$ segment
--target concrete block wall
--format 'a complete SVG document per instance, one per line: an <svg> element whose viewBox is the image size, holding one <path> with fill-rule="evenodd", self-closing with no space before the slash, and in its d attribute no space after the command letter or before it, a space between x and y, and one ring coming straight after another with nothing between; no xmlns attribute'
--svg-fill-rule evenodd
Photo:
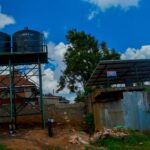
<svg viewBox="0 0 150 150"><path fill-rule="evenodd" d="M85 109L84 104L62 104L54 105L50 104L52 105L45 105L45 118L47 123L48 118L55 118L53 119L57 122L71 123L74 124L79 124L83 123L84 119L84 115ZM39 115L27 115L25 116L21 116L17 117L17 122L20 123L30 123L34 122L39 123L41 122L41 116ZM29 104L18 114L26 114L37 113L37 108L40 106L34 105L33 106ZM9 122L10 120L10 118L8 118L0 117L0 123L5 122ZM1 109L0 110L1 115L8 115L8 113L7 113ZM8 110L9 112L9 105L6 106Z"/></svg>

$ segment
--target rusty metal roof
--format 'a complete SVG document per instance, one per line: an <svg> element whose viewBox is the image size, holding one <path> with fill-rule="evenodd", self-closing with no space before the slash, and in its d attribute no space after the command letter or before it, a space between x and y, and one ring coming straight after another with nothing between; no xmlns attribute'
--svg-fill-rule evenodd
<svg viewBox="0 0 150 150"><path fill-rule="evenodd" d="M126 84L137 83L141 82L150 81L150 59L139 59L137 60L112 60L100 61L97 66L87 83L87 86L105 86L115 84Z"/></svg>
<svg viewBox="0 0 150 150"><path fill-rule="evenodd" d="M35 88L35 84L30 81L22 76L20 75L16 75L14 79L14 83L15 87L23 87L34 86ZM10 86L10 82L9 75L0 75L0 89L3 88L8 88Z"/></svg>

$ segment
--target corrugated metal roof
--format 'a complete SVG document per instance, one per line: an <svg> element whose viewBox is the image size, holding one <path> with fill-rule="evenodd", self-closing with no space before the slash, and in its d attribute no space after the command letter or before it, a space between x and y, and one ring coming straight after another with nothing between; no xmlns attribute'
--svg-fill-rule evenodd
<svg viewBox="0 0 150 150"><path fill-rule="evenodd" d="M15 87L24 87L31 86L35 86L35 84L31 82L27 79L23 77L20 75L15 75L14 79L14 83ZM0 75L0 88L5 88L9 87L10 83L10 80L9 75Z"/></svg>
<svg viewBox="0 0 150 150"><path fill-rule="evenodd" d="M100 61L90 78L87 83L87 86L95 86L111 84L119 84L136 83L141 82L150 81L150 59L140 59L138 60L112 60Z"/></svg>

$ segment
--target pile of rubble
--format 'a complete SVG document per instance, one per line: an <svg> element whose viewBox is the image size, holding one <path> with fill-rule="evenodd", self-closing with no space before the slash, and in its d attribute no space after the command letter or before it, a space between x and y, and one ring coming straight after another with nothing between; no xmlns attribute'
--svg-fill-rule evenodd
<svg viewBox="0 0 150 150"><path fill-rule="evenodd" d="M94 142L98 140L99 139L103 139L111 137L119 138L120 136L120 138L125 137L129 135L129 133L127 129L120 129L114 128L110 129L104 128L103 130L95 133L90 139L91 142Z"/></svg>
<svg viewBox="0 0 150 150"><path fill-rule="evenodd" d="M69 143L74 144L81 144L88 145L89 143L89 139L90 139L88 134L87 134L83 132L76 132L78 133L74 133L74 134L70 136Z"/></svg>
<svg viewBox="0 0 150 150"><path fill-rule="evenodd" d="M128 136L129 134L128 130L123 128L122 129L114 128L110 129L104 128L104 129L93 134L93 136L89 137L89 135L83 132L82 133L74 132L74 134L70 136L69 141L72 144L86 144L86 145L90 143L91 141L92 143L95 142L100 139L105 139L110 137L114 137L119 138L120 136L120 138Z"/></svg>

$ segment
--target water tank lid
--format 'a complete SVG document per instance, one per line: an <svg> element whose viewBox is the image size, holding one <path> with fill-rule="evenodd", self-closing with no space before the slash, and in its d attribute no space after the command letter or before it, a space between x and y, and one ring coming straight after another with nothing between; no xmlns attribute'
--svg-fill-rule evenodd
<svg viewBox="0 0 150 150"><path fill-rule="evenodd" d="M20 30L14 33L13 36L14 36L21 33L28 32L26 33L30 32L34 33L41 34L41 32L34 30L30 29L27 27L26 27L22 30Z"/></svg>

